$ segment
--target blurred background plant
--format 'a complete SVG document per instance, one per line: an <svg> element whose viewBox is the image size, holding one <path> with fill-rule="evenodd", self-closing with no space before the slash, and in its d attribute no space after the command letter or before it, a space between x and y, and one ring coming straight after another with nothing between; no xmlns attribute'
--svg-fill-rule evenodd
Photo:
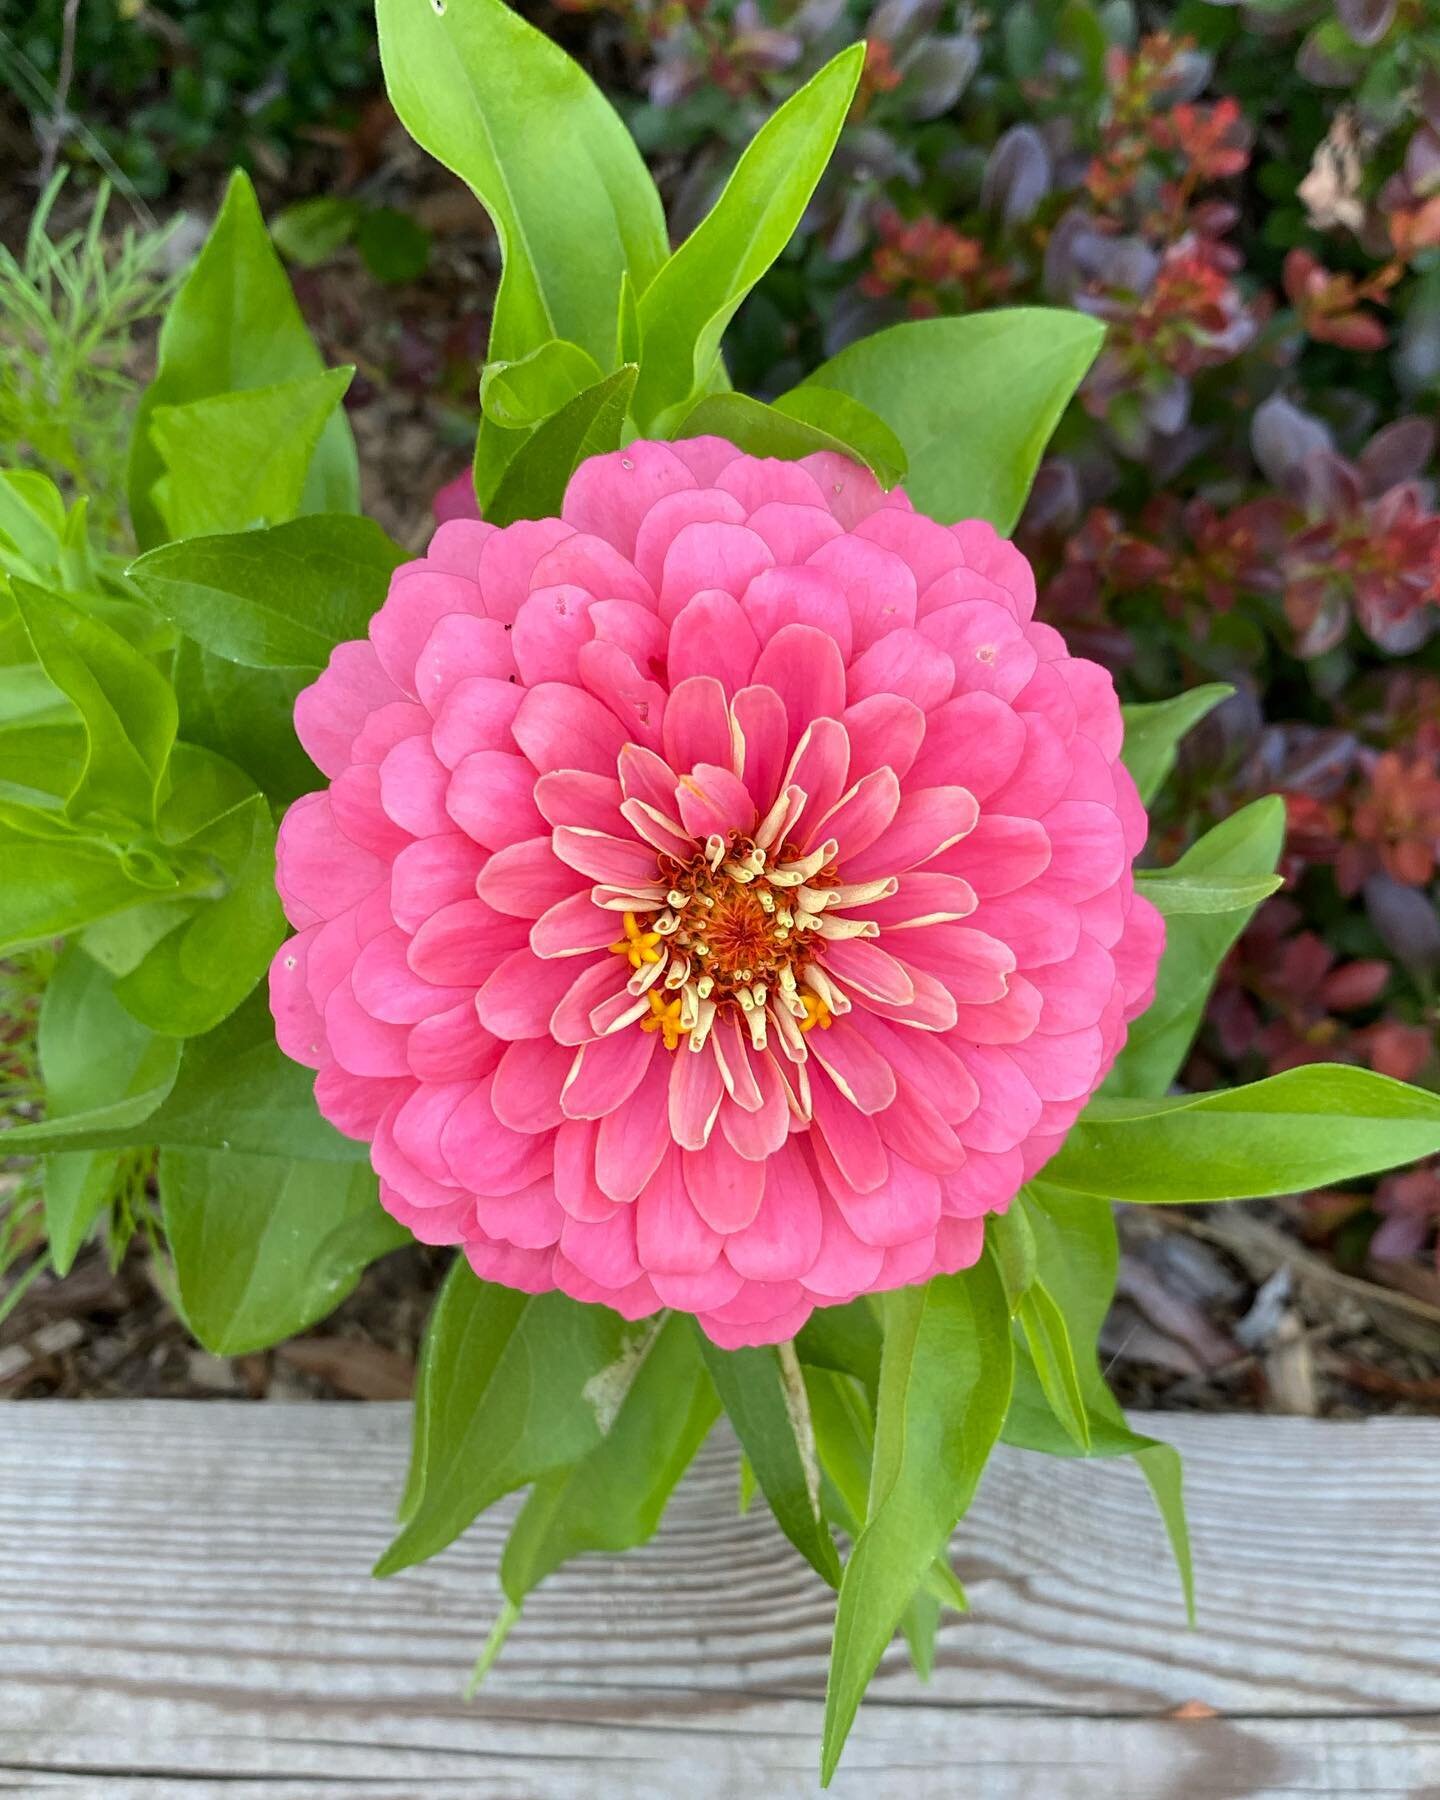
<svg viewBox="0 0 1440 1800"><path fill-rule="evenodd" d="M867 37L866 73L836 159L794 243L737 315L726 345L737 386L771 396L860 334L901 318L1039 302L1072 304L1106 321L1108 342L1043 467L1019 535L1038 568L1044 613L1138 702L1218 679L1236 690L1187 740L1156 831L1162 859L1256 794L1280 791L1287 803L1286 890L1267 905L1228 961L1186 1079L1238 1081L1314 1059L1343 1059L1435 1086L1440 929L1440 520L1434 483L1440 372L1440 0L1013 0L561 0L519 8L592 68L641 142L680 230L700 217L759 121L849 39ZM405 542L423 537L430 494L463 464L497 251L476 210L390 129L366 0L219 7L210 0L0 0L0 80L12 93L0 140L32 163L43 221L52 169L73 170L64 198L105 172L164 215L213 208L219 170L237 159L254 171L303 306L333 359L359 366L347 402L370 478L366 504ZM11 381L13 328L61 244L77 272L113 235L93 215L0 264L0 436L75 485L93 481L127 395L63 329L33 337L75 402L57 443L43 437L43 390ZM1440 1305L1440 1170L1424 1169L1294 1209L1304 1233L1350 1269L1376 1258L1429 1271L1428 1304ZM164 303L168 251L140 232L74 315L113 345Z"/></svg>

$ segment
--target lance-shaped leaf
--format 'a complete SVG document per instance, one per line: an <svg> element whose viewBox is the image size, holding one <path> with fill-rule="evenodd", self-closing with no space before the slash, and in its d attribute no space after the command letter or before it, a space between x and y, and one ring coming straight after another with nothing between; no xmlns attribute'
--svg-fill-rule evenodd
<svg viewBox="0 0 1440 1800"><path fill-rule="evenodd" d="M226 1152L167 1149L160 1155L158 1179L166 1238L173 1259L180 1305L189 1328L205 1347L217 1355L235 1355L267 1347L306 1328L338 1305L373 1260L407 1241L409 1234L381 1209L373 1171L360 1165Z"/></svg>
<svg viewBox="0 0 1440 1800"><path fill-rule="evenodd" d="M113 629L59 597L18 579L11 583L14 599L39 663L49 680L75 706L85 738L85 753L65 807L71 819L143 826L154 821L157 791L176 735L177 711L173 689L156 667Z"/></svg>
<svg viewBox="0 0 1440 1800"><path fill-rule="evenodd" d="M908 462L906 489L918 510L945 522L980 517L1007 534L1017 521L1047 441L1099 349L1104 332L1097 322L1075 312L1019 307L971 316L908 322L888 328L847 347L808 378L804 385L838 389L869 408L889 426L904 448Z"/></svg>
<svg viewBox="0 0 1440 1800"><path fill-rule="evenodd" d="M1166 944L1157 978L1156 997L1145 1013L1129 1027L1126 1045L1104 1087L1104 1094L1163 1094L1173 1082L1186 1057L1221 962L1248 923L1252 906L1221 913L1193 913L1168 919ZM1212 830L1164 873L1167 879L1205 881L1264 879L1272 875L1284 839L1285 805L1275 796L1253 802Z"/></svg>
<svg viewBox="0 0 1440 1800"><path fill-rule="evenodd" d="M683 404L707 386L718 357L723 332L743 299L778 257L794 233L829 160L854 95L864 61L864 44L855 44L839 54L777 110L746 149L713 208L648 285L640 285L638 307L642 346L641 373L635 396L635 415L643 430L656 430L668 409Z"/></svg>
<svg viewBox="0 0 1440 1800"><path fill-rule="evenodd" d="M988 1254L970 1270L885 1296L886 1321L869 1510L865 1525L846 1565L839 1596L827 1694L822 1759L822 1783L832 1776L865 1688L924 1574L970 1504L1007 1409L1013 1366L1008 1303L997 1268Z"/></svg>
<svg viewBox="0 0 1440 1800"><path fill-rule="evenodd" d="M1174 767L1180 739L1235 690L1227 684L1216 683L1190 689L1166 701L1122 706L1124 726L1123 761L1136 784L1141 800L1148 805L1161 788Z"/></svg>
<svg viewBox="0 0 1440 1800"><path fill-rule="evenodd" d="M132 439L128 480L130 508L137 542L145 550L168 536L151 491L166 469L150 430L153 411L244 390L264 388L321 374L324 366L297 306L282 265L270 241L248 176L235 172L208 240L168 311L160 333L157 375L142 398ZM358 504L358 469L353 437L343 413L336 410L324 425L306 479L302 508L308 512L354 512Z"/></svg>
<svg viewBox="0 0 1440 1800"><path fill-rule="evenodd" d="M57 1118L127 1104L138 1119L155 1109L173 1081L179 1057L178 1044L157 1036L135 1020L116 1000L110 975L74 945L61 956L48 982L40 1010L37 1049L50 1115ZM74 1151L55 1154L45 1158L46 1226L52 1264L60 1275L67 1272L112 1190L118 1160L113 1152Z"/></svg>
<svg viewBox="0 0 1440 1800"><path fill-rule="evenodd" d="M1263 901L1284 885L1280 875L1245 876L1227 875L1191 876L1168 870L1136 872L1136 888L1166 917L1227 914L1242 911L1248 916Z"/></svg>
<svg viewBox="0 0 1440 1800"><path fill-rule="evenodd" d="M710 435L723 437L750 455L795 460L824 450L863 462L887 488L903 478L906 466L903 448L883 421L848 397L822 389L801 389L772 406L734 392L707 396L689 413L675 435L684 437ZM786 404L792 399L800 402L800 411L792 413ZM810 404L812 395L820 404Z"/></svg>
<svg viewBox="0 0 1440 1800"><path fill-rule="evenodd" d="M149 416L148 433L166 469L149 491L170 535L177 538L245 529L254 524L279 524L302 510L309 470L322 436L353 377L353 368L339 368L273 385L205 397L180 404L154 404Z"/></svg>
<svg viewBox="0 0 1440 1800"><path fill-rule="evenodd" d="M499 0L378 0L377 17L386 85L400 119L417 143L466 182L489 213L501 245L505 267L493 314L489 355L507 361L522 359L548 340L561 337L583 347L602 368L610 366L622 274L627 270L643 289L669 254L661 203L638 149L613 109L578 63Z"/></svg>
<svg viewBox="0 0 1440 1800"><path fill-rule="evenodd" d="M725 1351L716 1346L696 1327L696 1336L719 1397L779 1526L795 1547L832 1587L840 1582L840 1563L822 1504L819 1465L803 1376L792 1344Z"/></svg>
<svg viewBox="0 0 1440 1800"><path fill-rule="evenodd" d="M513 1527L501 1561L501 1580L510 1603L518 1608L530 1592L559 1565L586 1551L620 1551L647 1541L657 1528L667 1502L715 1422L720 1405L686 1317L671 1313L646 1322L620 1359L589 1384L604 1435L597 1447L579 1461L538 1478Z"/></svg>
<svg viewBox="0 0 1440 1800"><path fill-rule="evenodd" d="M486 510L486 518L501 527L519 520L559 516L568 480L583 459L617 449L638 370L629 364L579 394L531 434L510 461Z"/></svg>
<svg viewBox="0 0 1440 1800"><path fill-rule="evenodd" d="M796 1338L797 1352L803 1364L854 1376L872 1397L877 1392L883 1344L883 1335L877 1301L865 1295L846 1304L816 1308Z"/></svg>
<svg viewBox="0 0 1440 1800"><path fill-rule="evenodd" d="M434 1555L461 1534L485 1508L506 1493L587 1456L601 1442L603 1413L596 1386L626 1353L627 1329L619 1316L599 1306L582 1305L557 1292L532 1296L479 1280L458 1258L431 1315L415 1408L414 1447L402 1529L376 1566L376 1575L387 1575Z"/></svg>
<svg viewBox="0 0 1440 1800"><path fill-rule="evenodd" d="M1340 1064L1311 1064L1233 1089L1164 1098L1098 1098L1092 1101L1045 1172L1046 1185L1138 1203L1169 1204L1255 1198L1325 1187L1409 1163L1440 1151L1440 1096L1368 1071Z"/></svg>
<svg viewBox="0 0 1440 1800"><path fill-rule="evenodd" d="M1028 1220L1037 1254L1037 1270L1065 1321L1084 1402L1088 1444L1081 1444L1072 1428L1061 1420L1027 1346L1017 1346L1014 1390L1002 1433L1005 1442L1021 1448L1059 1456L1132 1457L1151 1490L1175 1557L1188 1614L1194 1614L1194 1578L1184 1506L1181 1461L1173 1447L1131 1431L1101 1372L1097 1341L1114 1293L1119 1252L1111 1205L1107 1201L1057 1190L1032 1182L1017 1203Z"/></svg>
<svg viewBox="0 0 1440 1800"><path fill-rule="evenodd" d="M196 642L225 659L258 668L321 669L337 642L364 637L370 617L384 601L390 577L405 555L372 520L348 515L317 515L258 530L190 539L157 548L135 562L127 572L159 611Z"/></svg>

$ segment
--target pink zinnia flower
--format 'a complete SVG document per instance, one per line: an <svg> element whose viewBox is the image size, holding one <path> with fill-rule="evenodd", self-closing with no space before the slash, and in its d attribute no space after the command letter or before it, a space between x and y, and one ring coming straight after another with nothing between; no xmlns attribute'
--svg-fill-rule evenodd
<svg viewBox="0 0 1440 1800"><path fill-rule="evenodd" d="M1130 877L1147 820L1120 757L1121 719L1110 677L1034 620L1031 569L987 524L937 525L841 457L761 461L704 437L675 444L639 442L580 467L557 518L498 528L459 518L440 526L425 557L399 570L366 642L343 643L296 707L297 731L331 785L293 805L280 832L278 883L296 933L274 961L272 999L281 1046L317 1072L319 1108L343 1131L369 1142L384 1205L423 1241L460 1243L480 1276L531 1292L555 1288L635 1317L665 1306L691 1311L722 1346L789 1338L814 1308L968 1266L981 1253L983 1222L1046 1162L1109 1067L1152 988L1163 928Z"/></svg>

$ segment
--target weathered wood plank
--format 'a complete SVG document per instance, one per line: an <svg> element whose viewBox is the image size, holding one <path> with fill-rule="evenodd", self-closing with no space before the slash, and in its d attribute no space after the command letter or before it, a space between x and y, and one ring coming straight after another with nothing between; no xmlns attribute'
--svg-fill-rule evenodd
<svg viewBox="0 0 1440 1800"><path fill-rule="evenodd" d="M406 1410L383 1406L26 1402L0 1411L0 1793L132 1800L305 1800L594 1796L783 1799L813 1793L830 1600L762 1513L736 1516L734 1451L721 1440L707 1450L652 1547L571 1567L536 1595L478 1702L464 1704L457 1688L496 1611L495 1566L509 1509L500 1509L436 1564L375 1584L365 1571L386 1540L405 1455ZM923 1689L893 1655L873 1688L832 1792L875 1799L978 1792L984 1800L1267 1800L1279 1796L1440 1795L1440 1424L1406 1419L1352 1425L1174 1416L1162 1426L1186 1453L1201 1596L1200 1627L1187 1633L1161 1533L1133 1469L1000 1455L955 1550L975 1613L946 1627L934 1683ZM1216 1718L1167 1717L1190 1701L1218 1709Z"/></svg>

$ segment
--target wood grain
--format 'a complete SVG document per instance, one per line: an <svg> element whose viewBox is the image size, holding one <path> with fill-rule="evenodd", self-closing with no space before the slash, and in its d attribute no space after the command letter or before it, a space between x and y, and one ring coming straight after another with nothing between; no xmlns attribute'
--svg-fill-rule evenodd
<svg viewBox="0 0 1440 1800"><path fill-rule="evenodd" d="M679 1493L657 1541L639 1553L572 1564L536 1595L478 1701L465 1704L458 1687L497 1610L496 1563L510 1509L500 1508L436 1563L375 1584L366 1571L386 1541L405 1456L407 1410L389 1406L21 1402L0 1414L0 1794L135 1800L510 1800L722 1800L813 1795L831 1600L762 1512L737 1517L734 1447L717 1438ZM1000 1455L954 1550L975 1611L945 1627L934 1683L922 1688L895 1653L877 1678L831 1792L874 1800L961 1795L1000 1800L1263 1800L1276 1796L1440 1796L1440 1423L1171 1417L1157 1423L1185 1451L1201 1596L1200 1626L1188 1633L1160 1529L1133 1469ZM1186 1705L1215 1717L1168 1717Z"/></svg>

